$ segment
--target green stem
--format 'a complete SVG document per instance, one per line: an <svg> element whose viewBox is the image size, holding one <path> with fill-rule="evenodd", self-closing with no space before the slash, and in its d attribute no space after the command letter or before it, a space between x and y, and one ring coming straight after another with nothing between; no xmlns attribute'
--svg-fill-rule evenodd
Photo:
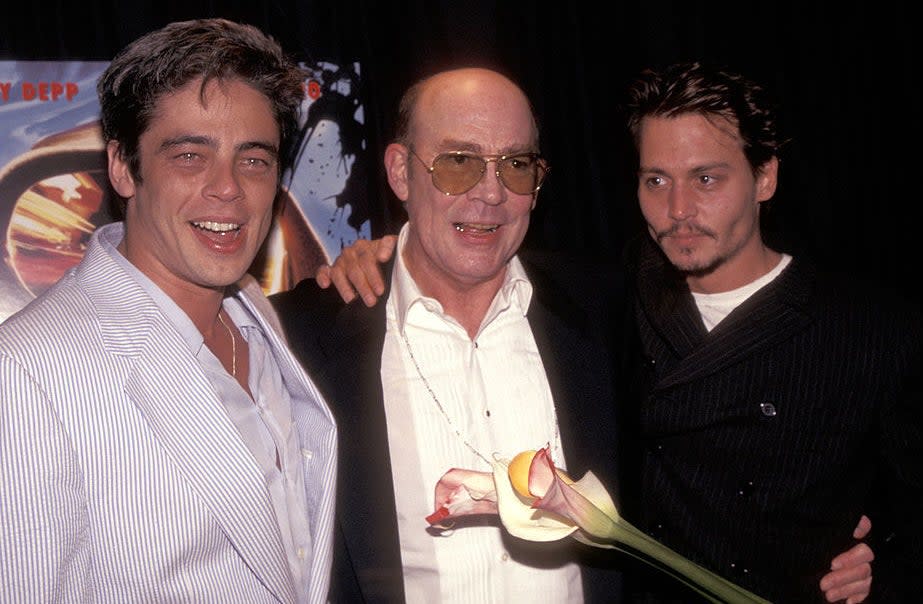
<svg viewBox="0 0 923 604"><path fill-rule="evenodd" d="M612 537L616 543L623 544L666 566L676 578L688 585L714 603L740 604L770 604L768 600L762 598L752 593L695 563L650 537L620 517L615 523ZM655 567L660 568L652 561L623 548L609 545ZM600 543L584 538L580 539L598 547Z"/></svg>

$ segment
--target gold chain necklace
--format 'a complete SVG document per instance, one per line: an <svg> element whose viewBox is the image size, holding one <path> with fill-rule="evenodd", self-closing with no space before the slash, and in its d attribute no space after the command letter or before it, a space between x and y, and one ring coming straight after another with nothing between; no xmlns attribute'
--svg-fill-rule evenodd
<svg viewBox="0 0 923 604"><path fill-rule="evenodd" d="M232 347L232 376L236 378L237 356L237 345L236 338L233 332L224 320L219 310L218 316L218 320L226 330L231 339Z"/></svg>
<svg viewBox="0 0 923 604"><path fill-rule="evenodd" d="M405 344L411 360L415 368L417 373L438 409L449 425L464 445L478 457L492 467L492 462L472 445L468 440L455 425L445 410L442 404L436 395L422 371L407 337L403 330L399 330L402 339Z"/></svg>

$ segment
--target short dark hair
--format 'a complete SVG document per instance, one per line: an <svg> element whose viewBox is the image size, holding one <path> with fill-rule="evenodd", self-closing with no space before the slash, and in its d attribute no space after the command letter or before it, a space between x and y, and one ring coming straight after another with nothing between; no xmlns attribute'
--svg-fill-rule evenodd
<svg viewBox="0 0 923 604"><path fill-rule="evenodd" d="M738 74L697 62L674 64L660 71L645 69L630 86L628 92L628 128L637 149L639 145L640 126L645 117L671 117L690 113L722 117L737 127L744 144L744 153L754 173L773 157L778 157L783 143L778 134L774 102L764 87Z"/></svg>
<svg viewBox="0 0 923 604"><path fill-rule="evenodd" d="M295 156L303 101L305 97L304 83L306 74L294 61L288 58L275 40L255 27L218 18L174 22L138 38L118 53L98 80L97 91L100 103L102 136L105 142L118 141L122 158L127 162L134 178L140 181L139 139L148 127L159 98L181 88L196 78L203 77L202 94L206 84L213 80L238 79L265 95L270 102L280 133L279 176L292 167Z"/></svg>

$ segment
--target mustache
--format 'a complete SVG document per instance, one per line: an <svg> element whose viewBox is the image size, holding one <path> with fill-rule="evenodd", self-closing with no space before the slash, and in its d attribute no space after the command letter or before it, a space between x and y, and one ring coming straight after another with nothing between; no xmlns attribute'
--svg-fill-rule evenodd
<svg viewBox="0 0 923 604"><path fill-rule="evenodd" d="M669 228L654 232L658 241L668 237L679 235L702 235L714 238L717 236L714 231L704 226L693 223L674 223Z"/></svg>

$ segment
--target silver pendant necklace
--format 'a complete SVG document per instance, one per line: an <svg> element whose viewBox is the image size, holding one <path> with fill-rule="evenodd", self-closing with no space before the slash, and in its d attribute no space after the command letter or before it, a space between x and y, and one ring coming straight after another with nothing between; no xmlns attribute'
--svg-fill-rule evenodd
<svg viewBox="0 0 923 604"><path fill-rule="evenodd" d="M408 338L404 332L400 329L400 334L409 354L411 360L419 377L435 403L438 409L450 427L465 446L478 457L492 467L492 462L484 455L472 445L456 426L449 416L424 375L416 358Z"/></svg>

